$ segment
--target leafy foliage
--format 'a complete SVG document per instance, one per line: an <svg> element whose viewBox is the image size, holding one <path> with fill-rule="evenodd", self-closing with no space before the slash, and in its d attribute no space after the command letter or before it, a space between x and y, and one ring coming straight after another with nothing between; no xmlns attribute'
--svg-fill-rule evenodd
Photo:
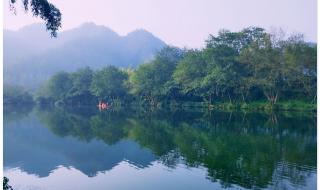
<svg viewBox="0 0 320 190"><path fill-rule="evenodd" d="M4 91L3 98L4 104L17 105L22 104L26 105L27 104L33 104L33 98L31 94L23 89L22 87L17 86L5 85L4 87Z"/></svg>
<svg viewBox="0 0 320 190"><path fill-rule="evenodd" d="M136 71L133 74L131 78L132 87L132 91L134 95L140 96L145 100L153 104L154 104L160 100L165 96L166 96L171 87L169 82L172 80L172 76L175 70L178 63L182 58L184 54L183 50L173 47L166 47L159 52L156 56L154 60L146 64L140 65Z"/></svg>
<svg viewBox="0 0 320 190"><path fill-rule="evenodd" d="M54 5L50 3L46 0L21 0L23 4L25 11L27 11L31 9L32 14L37 17L39 17L45 21L47 30L51 31L51 36L56 37L57 35L57 31L61 26L61 14L59 10ZM17 2L17 0L9 0L11 9L15 11L15 7L14 6Z"/></svg>
<svg viewBox="0 0 320 190"><path fill-rule="evenodd" d="M13 188L8 184L9 180L7 177L3 177L3 190L13 190Z"/></svg>
<svg viewBox="0 0 320 190"><path fill-rule="evenodd" d="M94 73L90 89L91 93L96 96L103 99L113 99L123 97L126 93L125 81L126 81L128 77L126 73L117 68L113 66L108 66Z"/></svg>
<svg viewBox="0 0 320 190"><path fill-rule="evenodd" d="M316 67L316 46L305 42L302 36L296 35L285 39L280 36L268 33L261 28L251 27L238 32L232 32L225 30L220 31L218 36L210 36L206 43L206 48L199 50L183 50L173 47L167 47L158 52L154 59L141 65L136 70L122 70L112 66L108 66L100 70L93 72L88 68L72 74L73 85L67 87L69 79L65 76L59 81L56 76L51 78L47 85L56 88L56 92L52 91L52 96L62 99L66 97L60 90L72 97L72 95L88 93L100 99L126 99L130 97L140 102L158 106L169 101L181 102L186 101L206 102L210 105L219 102L228 102L229 105L257 101L268 101L272 109L279 100L300 100L314 102L316 98L316 82L317 78Z"/></svg>
<svg viewBox="0 0 320 190"><path fill-rule="evenodd" d="M49 96L56 100L62 100L68 97L69 93L73 83L71 77L68 73L64 72L59 72L50 79L47 86L47 90L48 96Z"/></svg>

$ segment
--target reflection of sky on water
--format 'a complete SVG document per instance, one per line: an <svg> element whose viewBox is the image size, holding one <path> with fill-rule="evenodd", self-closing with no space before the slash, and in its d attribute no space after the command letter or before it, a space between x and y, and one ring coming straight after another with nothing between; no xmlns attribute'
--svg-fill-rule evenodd
<svg viewBox="0 0 320 190"><path fill-rule="evenodd" d="M4 173L10 180L9 184L13 185L15 190L38 189L121 189L218 189L224 187L230 189L242 189L249 182L242 179L252 180L254 178L227 178L233 175L229 171L242 173L242 170L227 170L228 166L220 166L216 164L211 170L218 179L208 177L208 171L207 166L197 162L202 159L208 159L206 150L202 150L203 144L193 144L200 147L199 154L204 158L195 158L195 165L188 164L186 159L175 150L169 151L160 157L155 154L154 150L145 147L153 145L159 147L154 142L165 142L160 137L156 140L148 138L140 139L144 144L138 141L131 140L125 136L113 144L108 144L101 140L94 138L88 141L78 139L72 136L59 136L53 133L33 111L26 117L4 117ZM291 163L283 160L276 160L271 178L266 181L267 188L274 189L312 189L316 187L316 169L312 163L314 155L307 159L302 159L301 151L292 151L295 155L289 154L289 158L296 162ZM316 137L307 131L305 132L292 127L279 130L282 134L276 131L276 142L282 144L291 143L291 136L295 139L302 139L298 136L307 137L295 148L302 149L312 147L316 142ZM217 135L212 139L219 139L233 131L248 129L252 131L247 137L245 132L241 139L248 140L252 138L262 145L267 142L275 141L260 141L267 139L275 128L269 131L264 126L243 128L235 126L227 130L226 126L218 126L221 132L212 134ZM201 133L213 126L208 125L207 128L202 128L202 123L196 121L191 128L185 127L181 128L191 133ZM252 171L247 169L246 163L239 157L237 167L242 168L246 171ZM148 131L143 135L150 133L157 128L157 124L152 126L139 129ZM182 136L188 134L176 131L182 138L189 138L191 143L196 136ZM246 152L238 149L245 147L229 147L236 152L232 153L237 157L238 153ZM261 164L261 156L267 156L258 152L256 159ZM187 152L192 151L191 147L184 147ZM161 131L168 128L164 128L154 133L161 135ZM225 177L226 182L220 180L220 176ZM213 146L220 145L217 140ZM292 149L291 145L282 147ZM135 125L139 123L130 121ZM175 160L176 164L169 162ZM131 128L136 126L124 126ZM248 175L245 172L242 176ZM168 130L173 130L169 126ZM213 159L214 162L220 161ZM179 159L170 159L175 157Z"/></svg>
<svg viewBox="0 0 320 190"><path fill-rule="evenodd" d="M219 188L220 185L211 182L205 179L206 174L202 169L188 168L181 166L177 167L173 172L169 171L168 168L157 162L153 162L151 166L142 170L137 169L128 163L126 161L121 162L110 171L100 172L94 177L90 178L74 168L70 168L60 167L56 169L48 176L43 178L39 178L36 176L27 174L18 169L13 169L5 172L11 179L19 178L19 184L30 184L25 186L15 186L18 188L25 189L29 188L36 189L44 189L53 190L58 189L62 190L73 189L104 189L102 188L122 190L123 189L153 189L157 190L170 189L200 189Z"/></svg>
<svg viewBox="0 0 320 190"><path fill-rule="evenodd" d="M44 177L48 176L50 171L55 169L59 165L76 168L89 176L94 176L98 172L112 169L116 165L123 160L127 160L138 167L142 168L148 166L151 162L155 160L155 156L148 150L141 147L135 142L127 140L123 140L113 145L109 145L99 140L92 140L89 142L82 142L72 137L68 137L62 138L55 135L47 128L42 126L39 120L32 114L30 116L16 122L14 121L9 123L5 130L4 143L4 166L8 168L13 168L18 167L30 174L35 174L40 177Z"/></svg>
<svg viewBox="0 0 320 190"><path fill-rule="evenodd" d="M206 180L206 172L204 172L203 168L187 168L183 165L179 165L173 171L165 166L158 162L153 162L150 167L141 170L137 169L132 165L127 162L122 161L111 170L103 172L98 172L95 177L89 177L73 167L69 168L63 167L61 166L55 169L47 177L40 178L35 175L24 172L17 168L9 169L4 172L11 179L19 179L19 183L12 182L16 190L30 189L35 190L66 190L75 189L79 190L96 189L105 189L103 188L120 190L131 189L148 189L161 190L165 189L169 190L184 189L190 189L194 190L203 189L222 189L219 183L213 183L209 180ZM287 181L289 180L283 179L276 184L272 184L267 188L274 189L302 189L309 190L316 187L316 174L312 174L308 179L306 186L294 186ZM234 185L227 189L244 189L238 186Z"/></svg>

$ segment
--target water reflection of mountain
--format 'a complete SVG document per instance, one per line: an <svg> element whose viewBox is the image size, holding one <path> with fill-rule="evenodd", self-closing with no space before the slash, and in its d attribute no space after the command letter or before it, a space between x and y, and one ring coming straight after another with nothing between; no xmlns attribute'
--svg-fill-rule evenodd
<svg viewBox="0 0 320 190"><path fill-rule="evenodd" d="M110 169L120 161L126 159L142 167L146 166L156 159L169 167L174 168L183 160L184 164L190 167L204 167L207 171L208 178L213 181L219 181L223 187L229 187L235 184L247 188L265 188L276 183L279 187L284 178L289 180L292 184L299 187L305 184L308 177L316 172L316 116L312 114L291 113L271 114L245 113L168 111L164 110L155 111L135 110L128 110L110 111L99 113L76 110L70 111L54 109L54 110L40 110L21 121L16 121L5 124L5 166L18 166L24 168L27 172L38 167L46 167L46 174L58 165L72 166L82 171L88 175L93 175L97 172ZM15 146L23 146L27 146L21 151L28 152L35 152L34 156L29 158L26 153L22 154ZM41 176L40 171L32 172ZM21 143L15 139L25 139ZM34 149L38 147L45 147L40 150ZM21 134L25 134L23 138L18 138ZM42 126L49 127L50 132ZM8 158L8 152L12 154ZM20 162L26 165L20 166Z"/></svg>
<svg viewBox="0 0 320 190"><path fill-rule="evenodd" d="M4 167L19 167L28 173L35 174L41 177L48 176L50 172L58 166L62 165L67 167L71 166L81 171L88 176L94 176L100 171L110 170L120 162L126 160L132 164L139 168L147 167L155 158L150 151L140 147L137 143L129 140L122 140L113 145L109 145L99 140L93 140L89 142L83 142L71 137L62 138L54 134L40 122L37 116L32 112L28 117L7 123L4 124Z"/></svg>

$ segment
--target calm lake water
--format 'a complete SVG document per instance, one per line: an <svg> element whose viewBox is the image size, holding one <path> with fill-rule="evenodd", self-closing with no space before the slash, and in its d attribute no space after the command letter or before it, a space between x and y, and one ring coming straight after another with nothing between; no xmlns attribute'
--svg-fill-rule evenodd
<svg viewBox="0 0 320 190"><path fill-rule="evenodd" d="M168 190L243 189L316 189L317 166L316 153L316 114L287 112L267 114L260 113L229 112L192 110L188 111L176 110L135 110L128 108L120 110L109 110L100 112L94 108L51 109L27 108L23 110L4 109L4 175L10 179L9 183L16 190L76 190L96 190L101 189L132 190L137 189Z"/></svg>

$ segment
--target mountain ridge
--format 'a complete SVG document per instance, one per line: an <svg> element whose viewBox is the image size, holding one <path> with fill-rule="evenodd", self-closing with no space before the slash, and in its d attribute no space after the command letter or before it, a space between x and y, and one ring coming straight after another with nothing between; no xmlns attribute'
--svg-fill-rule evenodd
<svg viewBox="0 0 320 190"><path fill-rule="evenodd" d="M38 87L51 76L55 73L61 71L71 72L83 67L88 66L94 69L98 69L107 65L113 65L125 68L135 68L140 64L151 59L155 54L167 44L151 33L143 29L138 29L131 32L124 36L121 36L108 27L91 23L84 23L78 27L65 31L59 33L57 38L51 38L43 25L37 24L33 24L22 28L16 31L4 30L4 83L19 85L32 89Z"/></svg>

